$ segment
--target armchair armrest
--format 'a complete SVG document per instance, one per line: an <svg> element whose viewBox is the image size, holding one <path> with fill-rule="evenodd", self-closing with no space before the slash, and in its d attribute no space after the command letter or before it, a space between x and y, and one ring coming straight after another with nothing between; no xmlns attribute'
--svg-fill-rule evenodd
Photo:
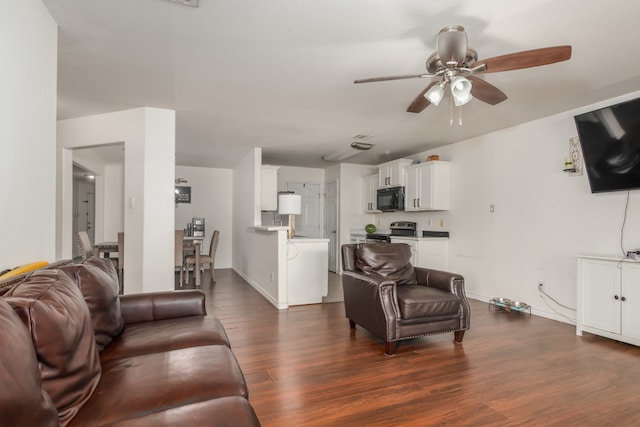
<svg viewBox="0 0 640 427"><path fill-rule="evenodd" d="M458 274L444 271L418 267L414 267L417 283L420 285L437 288L457 295L464 295L464 277Z"/></svg>
<svg viewBox="0 0 640 427"><path fill-rule="evenodd" d="M354 322L361 325L374 334L394 338L398 334L394 327L396 320L401 317L396 294L396 282L375 274L363 274L351 271L344 271L342 276L346 316Z"/></svg>
<svg viewBox="0 0 640 427"><path fill-rule="evenodd" d="M167 319L192 316L206 316L205 295L201 290L183 290L181 291L171 291L144 293L121 295L120 300L121 310L125 324Z"/></svg>
<svg viewBox="0 0 640 427"><path fill-rule="evenodd" d="M414 267L415 272L418 285L428 286L440 289L454 294L460 298L462 311L461 322L462 329L469 329L470 325L470 306L465 291L464 277L458 274L444 271L422 268L418 267Z"/></svg>

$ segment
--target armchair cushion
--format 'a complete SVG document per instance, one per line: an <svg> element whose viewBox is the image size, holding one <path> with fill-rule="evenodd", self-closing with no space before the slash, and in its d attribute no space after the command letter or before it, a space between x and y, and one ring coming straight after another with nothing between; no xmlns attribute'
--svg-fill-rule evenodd
<svg viewBox="0 0 640 427"><path fill-rule="evenodd" d="M419 285L406 285L397 288L396 292L399 309L402 319L411 319L423 321L423 319L428 317L430 321L448 320L459 316L460 304L460 298L454 294L435 288Z"/></svg>
<svg viewBox="0 0 640 427"><path fill-rule="evenodd" d="M366 275L372 275L380 277L384 280L389 280L396 281L397 285L416 284L416 277L414 269L410 262L411 254L411 249L409 245L403 244L397 244L393 245L385 244L361 244L356 251L356 266Z"/></svg>

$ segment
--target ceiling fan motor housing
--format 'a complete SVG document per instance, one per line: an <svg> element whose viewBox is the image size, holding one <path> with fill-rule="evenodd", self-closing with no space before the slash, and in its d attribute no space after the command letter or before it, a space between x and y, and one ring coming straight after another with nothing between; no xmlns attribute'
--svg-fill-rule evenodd
<svg viewBox="0 0 640 427"><path fill-rule="evenodd" d="M468 44L466 32L462 26L454 25L443 28L438 35L438 54L442 63L443 64L449 67L456 67L461 66L465 61L467 54L467 44Z"/></svg>

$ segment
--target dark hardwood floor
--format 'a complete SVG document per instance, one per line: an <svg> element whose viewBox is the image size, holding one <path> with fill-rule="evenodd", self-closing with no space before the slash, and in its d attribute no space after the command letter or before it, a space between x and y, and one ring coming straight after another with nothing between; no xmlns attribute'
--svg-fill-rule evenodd
<svg viewBox="0 0 640 427"><path fill-rule="evenodd" d="M218 317L225 326L235 354L245 374L253 407L264 427L309 426L640 426L640 348L588 334L577 338L574 326L523 313L510 313L489 309L486 303L472 300L471 327L460 346L452 342L453 334L439 335L401 342L396 357L383 355L383 344L360 328L351 333L342 303L299 306L279 312L230 269L216 270L217 283L211 284L209 273L204 273L202 289L206 294L209 315Z"/></svg>

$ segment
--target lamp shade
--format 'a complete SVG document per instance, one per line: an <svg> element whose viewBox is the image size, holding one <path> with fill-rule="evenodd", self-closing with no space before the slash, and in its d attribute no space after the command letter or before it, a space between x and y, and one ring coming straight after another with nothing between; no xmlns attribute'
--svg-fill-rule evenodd
<svg viewBox="0 0 640 427"><path fill-rule="evenodd" d="M301 196L294 194L280 194L279 197L279 214L288 214L297 215L301 214Z"/></svg>
<svg viewBox="0 0 640 427"><path fill-rule="evenodd" d="M442 86L439 84L432 86L424 95L425 98L430 101L430 103L436 106L438 106L438 105L442 99L444 94L444 90Z"/></svg>
<svg viewBox="0 0 640 427"><path fill-rule="evenodd" d="M456 106L460 106L465 104L470 101L473 97L471 94L472 85L471 81L461 76L456 76L451 82L451 91L453 96L454 102Z"/></svg>

